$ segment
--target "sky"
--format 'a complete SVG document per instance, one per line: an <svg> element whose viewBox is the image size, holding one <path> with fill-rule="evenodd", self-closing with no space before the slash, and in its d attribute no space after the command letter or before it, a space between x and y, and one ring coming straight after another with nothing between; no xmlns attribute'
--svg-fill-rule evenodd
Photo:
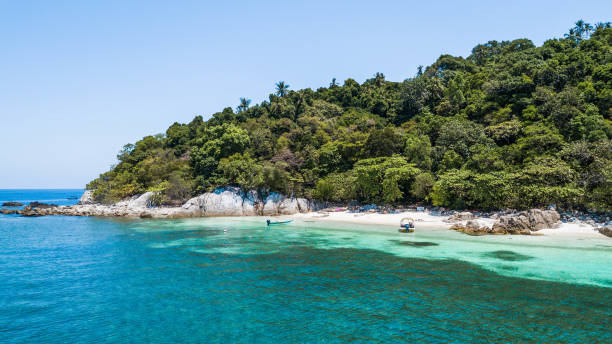
<svg viewBox="0 0 612 344"><path fill-rule="evenodd" d="M0 0L0 188L80 188L116 163L116 155L125 143L132 143L147 135L161 133L174 122L188 122L197 114L206 118L228 106L237 107L240 97L251 98L254 104L265 100L276 82L283 80L293 89L327 87L332 78L342 81L350 77L362 82L377 72L383 72L388 80L401 81L414 75L418 65L429 66L443 53L467 57L475 45L492 40L530 39L539 46L547 39L561 37L579 18L592 23L612 20L612 1L567 2L555 1L258 1L14 1Z"/></svg>

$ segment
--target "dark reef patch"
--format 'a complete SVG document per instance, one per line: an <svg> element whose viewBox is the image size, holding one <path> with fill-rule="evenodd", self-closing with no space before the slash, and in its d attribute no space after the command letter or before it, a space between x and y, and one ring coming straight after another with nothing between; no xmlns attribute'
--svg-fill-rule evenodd
<svg viewBox="0 0 612 344"><path fill-rule="evenodd" d="M421 247L436 246L440 245L438 243L430 242L409 241L394 240L390 240L399 245L404 246Z"/></svg>
<svg viewBox="0 0 612 344"><path fill-rule="evenodd" d="M500 265L497 267L503 270L510 271L514 271L518 270L518 268L513 266L504 265Z"/></svg>
<svg viewBox="0 0 612 344"><path fill-rule="evenodd" d="M499 251L495 251L484 253L483 256L502 260L509 261L523 261L533 259L533 257L525 255L520 254L512 251L506 250L497 250Z"/></svg>

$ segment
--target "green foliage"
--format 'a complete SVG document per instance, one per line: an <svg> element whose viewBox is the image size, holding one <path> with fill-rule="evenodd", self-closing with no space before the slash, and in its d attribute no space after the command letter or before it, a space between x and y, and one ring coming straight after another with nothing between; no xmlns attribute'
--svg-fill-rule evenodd
<svg viewBox="0 0 612 344"><path fill-rule="evenodd" d="M336 173L327 175L326 177L318 180L312 196L317 199L325 201L340 202L344 202L355 199L355 177L353 173L347 172L345 173Z"/></svg>
<svg viewBox="0 0 612 344"><path fill-rule="evenodd" d="M486 135L483 127L471 121L457 120L451 120L444 124L440 129L438 138L436 142L437 146L441 147L445 150L452 150L464 158L470 157L470 147L475 144L492 145L491 141Z"/></svg>
<svg viewBox="0 0 612 344"><path fill-rule="evenodd" d="M373 158L360 160L355 165L353 172L355 179L356 194L358 199L365 202L393 202L402 198L409 189L411 180L420 172L417 168L410 164L409 165L403 157L393 156L395 157Z"/></svg>
<svg viewBox="0 0 612 344"><path fill-rule="evenodd" d="M217 169L220 175L223 179L220 184L226 184L238 186L246 190L257 188L263 186L263 167L252 158L248 154L244 155L237 153L229 157L221 159Z"/></svg>
<svg viewBox="0 0 612 344"><path fill-rule="evenodd" d="M468 58L441 55L429 68L419 68L415 77L399 82L388 81L381 72L362 83L349 78L341 85L334 79L330 86L317 89L290 90L287 83L279 81L269 99L253 106L248 98L241 98L236 110L229 107L211 115L206 122L200 115L187 124L173 123L163 135L148 136L133 144L125 145L117 156L118 164L87 185L98 201L110 203L149 190L159 192L159 204L176 204L200 192L227 185L263 191L274 191L334 202L351 201L385 203L421 202L456 208L525 208L555 203L560 206L612 211L612 63L610 59L612 29L608 23L592 26L579 20L564 38L547 40L540 48L527 39L492 41L475 46Z"/></svg>
<svg viewBox="0 0 612 344"><path fill-rule="evenodd" d="M432 173L428 172L424 172L419 174L415 176L414 181L411 188L411 194L415 199L420 200L430 201L430 195L432 190L435 183L435 179Z"/></svg>
<svg viewBox="0 0 612 344"><path fill-rule="evenodd" d="M381 157L389 156L400 153L403 148L404 142L402 136L391 127L387 127L383 129L376 129L371 132L366 142L365 147L368 156Z"/></svg>
<svg viewBox="0 0 612 344"><path fill-rule="evenodd" d="M415 164L419 168L423 170L430 170L432 166L432 148L431 144L430 139L427 135L419 135L415 133L415 134L409 136L406 140L404 150L404 154L408 159L409 162Z"/></svg>

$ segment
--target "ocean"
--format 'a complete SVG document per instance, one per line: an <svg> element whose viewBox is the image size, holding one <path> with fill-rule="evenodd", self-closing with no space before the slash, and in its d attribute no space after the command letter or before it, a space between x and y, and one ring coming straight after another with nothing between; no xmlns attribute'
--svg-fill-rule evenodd
<svg viewBox="0 0 612 344"><path fill-rule="evenodd" d="M612 239L580 239L512 236L472 237L444 229L402 234L388 227L300 221L268 228L263 217L166 220L48 216L32 218L0 214L0 343L9 343L321 343L362 342L486 343L493 342L532 343L611 343L612 293ZM60 204L73 204L84 190L0 190L0 201L40 202Z"/></svg>

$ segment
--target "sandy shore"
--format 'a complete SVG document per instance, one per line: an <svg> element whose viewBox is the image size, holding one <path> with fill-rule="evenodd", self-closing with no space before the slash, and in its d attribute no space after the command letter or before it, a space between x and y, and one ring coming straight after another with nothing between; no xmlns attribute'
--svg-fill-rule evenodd
<svg viewBox="0 0 612 344"><path fill-rule="evenodd" d="M415 220L415 224L416 230L441 229L447 229L453 224L446 221L448 216L435 216L425 212L403 212L395 214L365 213L353 213L346 211L338 211L334 212L311 212L292 215L292 218L311 221L330 222L337 222L374 225L393 226L399 228L399 224L402 218L409 217ZM582 223L562 223L559 227L539 230L533 234L537 235L572 238L607 238L603 234L599 233L593 226ZM492 226L495 220L491 218L478 218L474 220L481 225Z"/></svg>

